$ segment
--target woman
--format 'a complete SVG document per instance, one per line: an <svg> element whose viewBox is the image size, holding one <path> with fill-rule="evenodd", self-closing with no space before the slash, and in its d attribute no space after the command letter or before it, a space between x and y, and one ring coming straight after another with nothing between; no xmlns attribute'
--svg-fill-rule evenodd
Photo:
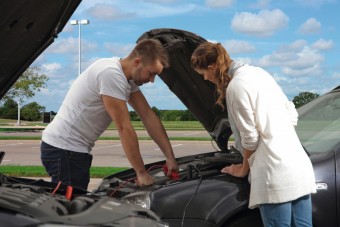
<svg viewBox="0 0 340 227"><path fill-rule="evenodd" d="M230 123L238 146L243 154L243 163L238 165L231 165L223 168L222 172L237 177L249 176L251 187L249 203L249 208L259 207L264 226L312 226L311 193L316 193L314 172L311 163L298 138L294 128L297 123L297 114L294 104L290 102L272 76L260 68L233 61L221 44L207 42L200 45L192 54L191 60L192 68L202 76L216 85L218 97L216 103L224 107L223 103L226 99Z"/></svg>

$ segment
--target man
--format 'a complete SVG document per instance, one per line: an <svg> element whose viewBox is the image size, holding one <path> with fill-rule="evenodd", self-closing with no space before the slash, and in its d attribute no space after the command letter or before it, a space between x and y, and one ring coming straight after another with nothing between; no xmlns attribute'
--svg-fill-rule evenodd
<svg viewBox="0 0 340 227"><path fill-rule="evenodd" d="M51 177L53 182L59 182L86 190L89 182L89 170L91 166L92 156L90 152L97 139L113 120L117 128L125 154L137 174L137 183L141 186L151 185L153 181L152 177L146 172L139 148L137 135L131 123L127 103L137 112L149 134L165 155L168 169L168 176L178 168L169 139L160 120L150 107L138 86L154 81L156 75L160 74L164 68L169 66L168 54L160 42L154 39L147 39L139 42L128 56L124 59L112 58L106 58L98 60L90 66L75 80L67 94L64 101L52 122L47 126L42 135L41 152L41 160L46 170Z"/></svg>

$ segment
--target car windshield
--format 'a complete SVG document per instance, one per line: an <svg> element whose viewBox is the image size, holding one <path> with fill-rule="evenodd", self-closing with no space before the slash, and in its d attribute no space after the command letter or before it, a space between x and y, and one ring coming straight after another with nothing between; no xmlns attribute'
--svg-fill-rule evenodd
<svg viewBox="0 0 340 227"><path fill-rule="evenodd" d="M301 107L298 109L299 115L299 120L297 125L296 130L301 142L309 154L320 153L328 152L333 151L340 146L340 92L334 92L332 93L326 94Z"/></svg>

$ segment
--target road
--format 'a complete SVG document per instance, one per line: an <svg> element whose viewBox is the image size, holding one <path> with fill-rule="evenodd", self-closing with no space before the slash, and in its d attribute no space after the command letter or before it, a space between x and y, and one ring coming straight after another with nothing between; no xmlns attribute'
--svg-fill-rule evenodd
<svg viewBox="0 0 340 227"><path fill-rule="evenodd" d="M0 140L0 150L7 152L2 162L2 165L41 165L40 158L40 140ZM98 140L92 151L93 157L92 166L103 166L126 167L131 167L125 155L119 140ZM217 148L216 144L210 141L171 141L172 146L176 157L208 152L216 150ZM148 141L140 140L140 148L145 164L157 161L164 160L164 156L156 144L152 140ZM204 137L209 136L206 131L168 131L169 137ZM5 133L6 135L26 135L24 136L33 135L41 135L41 132L36 132ZM117 131L113 130L109 130L103 133L103 136L118 136ZM137 131L138 136L147 136L146 131ZM4 133L0 133L2 136Z"/></svg>
<svg viewBox="0 0 340 227"><path fill-rule="evenodd" d="M0 151L5 151L6 153L1 165L41 165L40 156L40 140L0 140ZM92 166L125 167L131 167L125 155L119 140L98 140L92 150L93 158ZM179 157L213 151L217 149L217 145L213 142L209 141L171 141L172 146L176 157ZM145 164L154 162L164 160L164 156L156 144L152 141L147 141L141 140L139 142L142 155ZM210 138L209 134L205 131L167 131L169 137L206 137ZM41 136L41 130L35 130L37 131L23 132L0 132L0 136ZM88 190L91 191L98 185L101 179L91 178ZM119 136L116 130L107 130L101 136ZM140 137L143 137L147 136L147 132L139 129L136 134ZM47 181L51 180L48 178L42 178Z"/></svg>

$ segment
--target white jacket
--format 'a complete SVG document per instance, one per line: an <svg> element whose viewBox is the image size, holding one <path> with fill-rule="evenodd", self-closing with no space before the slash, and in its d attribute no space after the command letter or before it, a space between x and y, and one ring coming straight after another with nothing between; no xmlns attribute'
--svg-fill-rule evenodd
<svg viewBox="0 0 340 227"><path fill-rule="evenodd" d="M294 127L297 122L297 113L293 103L289 101L273 77L261 68L245 65L235 71L229 84L226 91L227 107L231 119L239 131L242 147L246 149L255 151L248 161L250 166L250 176L251 190L250 195L249 208L255 208L258 204L273 203L280 203L294 200L305 195L316 192L314 172L309 158L303 148L295 131Z"/></svg>

